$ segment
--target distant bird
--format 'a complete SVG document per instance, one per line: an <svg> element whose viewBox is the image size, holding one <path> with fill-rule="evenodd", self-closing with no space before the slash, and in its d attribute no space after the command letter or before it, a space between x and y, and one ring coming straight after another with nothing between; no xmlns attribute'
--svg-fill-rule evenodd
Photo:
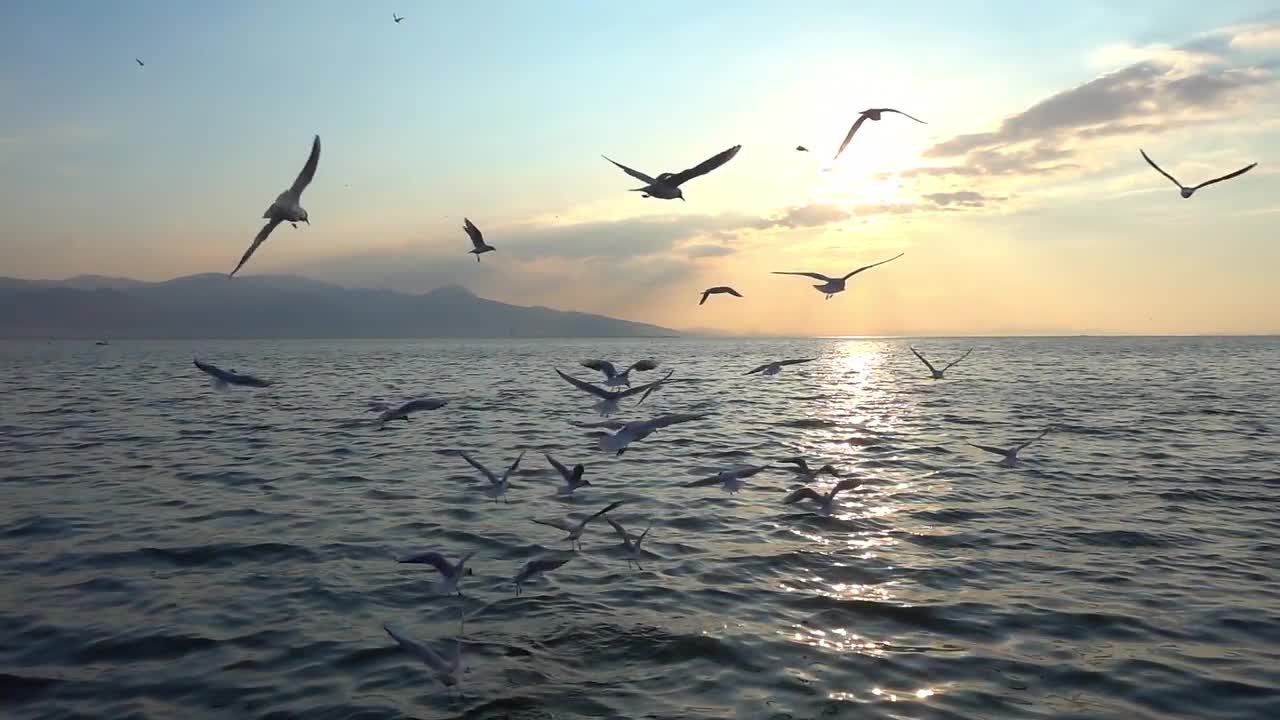
<svg viewBox="0 0 1280 720"><path fill-rule="evenodd" d="M943 379L946 371L966 358L973 351L972 347L957 359L947 364L940 370L936 369L926 358L913 347L909 347L912 353L923 363L924 363L931 373L933 379Z"/></svg>
<svg viewBox="0 0 1280 720"><path fill-rule="evenodd" d="M767 465L765 466L747 466L731 470L723 470L709 477L685 483L682 487L696 487L720 485L722 490L731 494L735 494L743 487L742 481L772 467Z"/></svg>
<svg viewBox="0 0 1280 720"><path fill-rule="evenodd" d="M811 362L818 358L801 358L799 359L793 359L769 362L759 366L745 373L747 375L759 373L770 376L778 374L782 367L797 364Z"/></svg>
<svg viewBox="0 0 1280 720"><path fill-rule="evenodd" d="M526 563L513 579L517 596L521 595L523 584L540 578L546 573L558 569L575 557L574 553L567 553L560 556L549 558L539 558Z"/></svg>
<svg viewBox="0 0 1280 720"><path fill-rule="evenodd" d="M524 454L523 450L506 470L500 478L482 464L463 451L458 452L464 460L488 479L492 486L486 491L493 496L495 504L500 496L506 503L506 492L509 487L509 479L512 473L517 469Z"/></svg>
<svg viewBox="0 0 1280 720"><path fill-rule="evenodd" d="M859 115L858 119L854 122L840 146L833 160L838 158L850 142L860 127L866 120L877 121L881 120L881 114L887 112L900 114L917 122L923 124L927 123L904 112L889 108L881 108L877 109L869 109L862 111Z"/></svg>
<svg viewBox="0 0 1280 720"><path fill-rule="evenodd" d="M783 505L790 505L805 499L811 500L818 504L818 514L828 516L832 514L837 494L845 490L853 489L862 484L859 480L846 479L838 482L824 494L818 492L808 486L797 489L786 496L783 501Z"/></svg>
<svg viewBox="0 0 1280 720"><path fill-rule="evenodd" d="M1188 187L1184 186L1170 174L1161 168L1146 154L1144 150L1140 149L1140 152L1148 164L1155 169L1180 188L1180 193L1182 198L1187 199L1191 197L1194 192L1209 185L1237 177L1257 166L1256 162L1236 171L1220 177L1203 182L1193 187Z"/></svg>
<svg viewBox="0 0 1280 720"><path fill-rule="evenodd" d="M841 473L831 464L826 464L816 469L811 469L804 457L796 456L779 460L779 462L795 465L792 469L798 476L806 481L813 480L819 475L825 473L837 477L841 477Z"/></svg>
<svg viewBox="0 0 1280 720"><path fill-rule="evenodd" d="M377 421L380 425L394 420L403 420L407 422L411 419L409 415L414 412L435 410L448 404L448 400L435 398L422 398L408 401L397 407L392 408L382 403L371 404L371 409L382 411Z"/></svg>
<svg viewBox="0 0 1280 720"><path fill-rule="evenodd" d="M741 298L744 296L730 286L716 286L707 289L702 292L699 305L704 305L709 296L715 294L727 294Z"/></svg>
<svg viewBox="0 0 1280 720"><path fill-rule="evenodd" d="M461 557L456 564L451 563L440 553L433 551L424 551L410 554L397 558L397 562L401 563L430 565L438 572L441 577L437 585L437 591L441 594L448 594L455 593L460 596L462 595L458 587L462 577L472 575L472 569L465 567L466 562L476 553L472 551Z"/></svg>
<svg viewBox="0 0 1280 720"><path fill-rule="evenodd" d="M468 252L475 255L478 263L480 261L480 255L487 252L491 252L496 250L496 248L486 243L480 230L468 219L464 217L464 229L470 238L474 248Z"/></svg>
<svg viewBox="0 0 1280 720"><path fill-rule="evenodd" d="M808 148L807 148L802 145L797 145L799 146L796 146L795 150L801 152L809 152Z"/></svg>
<svg viewBox="0 0 1280 720"><path fill-rule="evenodd" d="M136 63L141 67L143 67L146 65L140 59L136 58L135 59Z"/></svg>
<svg viewBox="0 0 1280 720"><path fill-rule="evenodd" d="M784 272L776 271L771 274L803 276L822 281L825 284L812 286L825 295L825 299L830 299L833 295L844 291L848 280L855 275L867 270L903 257L904 253L899 254L887 260L860 267L840 278L833 278L818 273L804 272Z"/></svg>
<svg viewBox="0 0 1280 720"><path fill-rule="evenodd" d="M604 451L615 451L616 456L622 455L631 443L646 438L654 432L672 425L703 419L707 416L703 414L668 414L645 421L635 421L624 424L615 433L599 437L599 447Z"/></svg>
<svg viewBox="0 0 1280 720"><path fill-rule="evenodd" d="M592 359L582 361L581 365L588 368L602 372L605 376L605 385L609 387L625 386L630 387L629 373L633 370L644 372L658 368L658 363L649 359L644 359L637 361L622 371L618 371L612 363L606 360Z"/></svg>
<svg viewBox="0 0 1280 720"><path fill-rule="evenodd" d="M1004 467L1013 467L1017 462L1019 452L1034 443L1040 440L1052 430L1052 426L1042 431L1038 436L1020 444L1007 449L998 447L965 443L973 447L994 454L999 455L1003 458L998 464Z"/></svg>
<svg viewBox="0 0 1280 720"><path fill-rule="evenodd" d="M212 377L215 386L222 388L228 385L234 385L254 387L266 387L271 385L272 381L261 379L251 375L237 373L234 369L224 370L211 364L205 363L193 358L194 365L199 369Z"/></svg>
<svg viewBox="0 0 1280 720"><path fill-rule="evenodd" d="M461 662L461 646L459 641L455 640L449 652L444 655L439 654L426 644L411 638L385 623L383 628L402 650L412 655L429 667L437 680L447 687L451 687L457 684L458 680L457 676L462 669Z"/></svg>
<svg viewBox="0 0 1280 720"><path fill-rule="evenodd" d="M571 523L566 520L556 520L548 521L532 519L534 523L556 528L569 534L564 538L574 546L581 548L580 538L590 521L615 509L623 503L619 501L611 504L575 523Z"/></svg>
<svg viewBox="0 0 1280 720"><path fill-rule="evenodd" d="M289 222L296 228L298 222L306 222L309 226L308 212L300 206L301 194L311 182L315 174L320 156L320 137L316 135L307 161L291 187L281 193L263 215L268 221L255 237L253 241L229 276L234 276L252 256L280 222Z"/></svg>
<svg viewBox="0 0 1280 720"><path fill-rule="evenodd" d="M394 12L393 14L393 19L396 24L398 24L405 18L402 16L397 16Z"/></svg>
<svg viewBox="0 0 1280 720"><path fill-rule="evenodd" d="M646 396L656 385L660 385L665 379L670 377L673 371L668 373L666 378L653 382L619 391L611 391L570 376L564 373L557 368L556 373L567 382L579 389L601 398L593 407L602 417L618 412L618 400L644 392Z"/></svg>
<svg viewBox="0 0 1280 720"><path fill-rule="evenodd" d="M645 183L645 187L630 190L640 192L644 198L653 197L661 199L685 199L679 186L688 181L711 172L731 160L741 150L741 145L735 145L692 168L676 173L661 173L655 178L616 162L606 156L602 157L621 169L629 175Z"/></svg>
<svg viewBox="0 0 1280 720"><path fill-rule="evenodd" d="M610 517L605 517L621 540L624 548L628 554L628 565L634 562L638 569L643 569L640 563L643 551L642 544L653 525L651 520L643 533L636 536L629 534L622 525Z"/></svg>
<svg viewBox="0 0 1280 720"><path fill-rule="evenodd" d="M99 341L95 342L96 347L97 346L107 346L110 344L109 341L102 340L104 341Z"/></svg>
<svg viewBox="0 0 1280 720"><path fill-rule="evenodd" d="M557 494L572 499L574 492L583 487L592 485L584 478L585 466L581 463L575 464L571 470L549 454L544 453L545 457L561 476L566 483L557 490Z"/></svg>

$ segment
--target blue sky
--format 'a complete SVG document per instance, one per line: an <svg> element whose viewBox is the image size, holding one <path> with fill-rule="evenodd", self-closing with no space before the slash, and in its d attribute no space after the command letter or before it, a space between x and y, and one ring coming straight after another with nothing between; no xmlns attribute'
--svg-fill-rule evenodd
<svg viewBox="0 0 1280 720"><path fill-rule="evenodd" d="M1140 331L1280 331L1280 311L1256 309L1241 323L1241 307L1280 306L1280 293L1260 269L1275 262L1279 133L1261 110L1276 107L1275 2L882 3L820 2L500 2L477 4L406 2L11 2L0 8L0 275L57 277L89 272L155 279L230 269L260 224L259 215L302 165L313 133L324 141L319 173L304 198L313 226L276 231L246 272L304 272L340 282L415 290L454 280L496 299L607 312L639 320L744 331L815 332L1117 330ZM1210 106L1134 111L1151 130L1129 132L1117 160L1029 117L1027 132L963 152L963 163L1009 156L1009 142L1070 159L1071 170L985 170L977 176L910 173L937 164L939 148L958 147L1044 100L1143 62L1159 62L1166 90L1199 81L1236 107L1257 112L1249 128ZM798 283L771 284L767 269L818 269L872 261L905 250L901 267L847 297L854 313L795 321L816 295ZM681 208L625 192L635 184L599 157L601 153L645 171L678 170L738 142L745 150L725 169L689 184ZM669 296L724 282L749 284L779 296L777 314L721 306L695 318ZM1258 160L1252 174L1187 200L1134 159L1140 145L1187 182ZM867 124L836 173L820 172L858 109L894 105L929 121ZM459 226L466 214L500 250L475 269ZM1151 299L1189 288L1204 293L1194 312ZM935 305L975 307L971 317L937 327ZM1007 307L997 292L1035 294L1038 314ZM960 213L950 199L959 191L981 196ZM1213 83L1245 73L1259 77L1221 91ZM1209 270L1221 256L1244 264ZM808 156L790 150L799 142L815 148ZM938 290L944 276L959 289ZM1225 242L1199 243L1208 232Z"/></svg>

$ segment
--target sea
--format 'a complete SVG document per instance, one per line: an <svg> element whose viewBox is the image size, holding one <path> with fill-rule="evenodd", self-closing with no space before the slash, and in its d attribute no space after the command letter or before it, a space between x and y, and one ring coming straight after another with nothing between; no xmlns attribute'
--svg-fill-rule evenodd
<svg viewBox="0 0 1280 720"><path fill-rule="evenodd" d="M1275 720L1280 711L1280 338L1214 337L1074 338L205 341L4 341L0 354L0 718L15 719L383 718L913 719L1065 718ZM706 414L636 441L621 457L598 449L592 398L558 378L555 368L590 381L603 377L579 364L588 358L659 361L658 371L632 373L633 386L673 373L642 405L629 396L614 419L641 420L668 413ZM652 525L637 569L607 522L591 522L570 562L516 594L511 579L527 560L572 552L563 532L531 521L578 518L620 500L610 517L635 534ZM862 484L841 494L830 518L782 500L803 483L780 462L791 455L834 467ZM450 687L389 638L385 623L442 651L458 639L464 668ZM438 595L431 567L395 561L416 548L472 557L459 594ZM367 403L442 396L449 405L377 428ZM215 388L192 357L276 381L269 388ZM523 451L505 502L495 501L459 450L500 473ZM735 494L685 483L748 464L770 465ZM584 467L590 485L566 500L545 454ZM1010 468L970 443L1010 447L1048 429ZM940 365L973 348L972 354L937 381L909 351L911 345ZM746 372L771 360L812 357L773 376Z"/></svg>

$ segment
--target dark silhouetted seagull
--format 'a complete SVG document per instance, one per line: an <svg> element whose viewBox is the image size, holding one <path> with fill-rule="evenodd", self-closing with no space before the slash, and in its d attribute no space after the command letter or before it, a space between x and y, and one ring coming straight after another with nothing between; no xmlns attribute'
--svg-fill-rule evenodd
<svg viewBox="0 0 1280 720"><path fill-rule="evenodd" d="M861 112L858 118L853 124L845 137L833 159L837 159L850 142L860 127L866 120L877 121L881 120L881 115L886 112L900 114L917 122L923 124L927 123L904 112L895 109L887 108L881 108L877 109L868 109Z"/></svg>
<svg viewBox="0 0 1280 720"><path fill-rule="evenodd" d="M466 562L474 555L474 551L462 556L456 564L450 562L440 553L433 551L420 551L397 558L397 563L424 564L432 566L441 576L437 586L437 591L441 594L452 594L462 595L458 587L462 577L472 574L472 569L465 567Z"/></svg>
<svg viewBox="0 0 1280 720"><path fill-rule="evenodd" d="M1018 453L1023 449L1040 440L1052 430L1052 426L1042 431L1038 436L1020 444L1007 449L998 447L965 443L973 447L994 454L999 455L1003 458L998 464L1004 467L1011 467L1015 465L1018 459Z"/></svg>
<svg viewBox="0 0 1280 720"><path fill-rule="evenodd" d="M818 504L818 514L828 516L832 514L834 507L836 495L840 492L858 487L862 482L851 479L846 479L838 482L824 494L820 493L808 486L797 489L786 496L783 501L783 505L790 505L805 499L811 500Z"/></svg>
<svg viewBox="0 0 1280 720"><path fill-rule="evenodd" d="M797 145L799 146L796 146L795 150L801 152L809 152L808 148L802 145Z"/></svg>
<svg viewBox="0 0 1280 720"><path fill-rule="evenodd" d="M518 597L522 593L522 587L524 583L539 579L546 573L560 568L575 557L575 553L566 553L555 557L534 559L526 563L512 580L515 586L515 593Z"/></svg>
<svg viewBox="0 0 1280 720"><path fill-rule="evenodd" d="M136 58L135 59L136 63L141 67L143 67L146 65L140 59Z"/></svg>
<svg viewBox="0 0 1280 720"><path fill-rule="evenodd" d="M613 510L620 506L623 502L619 501L611 504L577 522L570 522L566 520L556 520L548 521L532 519L534 523L556 528L569 534L563 539L570 541L572 547L582 548L580 538L586 527L592 520Z"/></svg>
<svg viewBox="0 0 1280 720"><path fill-rule="evenodd" d="M468 219L464 217L464 229L470 238L474 248L468 253L475 254L478 262L480 261L480 255L487 252L496 251L494 247L485 243L481 231Z"/></svg>
<svg viewBox="0 0 1280 720"><path fill-rule="evenodd" d="M234 385L254 387L266 387L271 385L272 381L261 379L251 375L237 373L234 369L224 370L211 364L205 363L197 359L193 359L194 365L199 369L212 377L216 387L223 388L229 385Z"/></svg>
<svg viewBox="0 0 1280 720"><path fill-rule="evenodd" d="M773 274L803 276L822 281L824 284L814 286L817 290L825 295L825 299L830 299L833 295L844 291L848 280L855 275L867 270L903 257L904 253L900 253L892 258L858 268L842 277L838 278L829 277L818 273L774 271Z"/></svg>
<svg viewBox="0 0 1280 720"><path fill-rule="evenodd" d="M316 135L307 161L291 187L281 193L263 215L268 221L255 237L253 241L229 276L234 276L264 242L280 222L290 222L296 228L296 222L305 222L309 225L308 213L300 204L301 194L311 182L315 174L320 156L320 137Z"/></svg>
<svg viewBox="0 0 1280 720"><path fill-rule="evenodd" d="M692 168L676 173L662 173L655 178L616 162L606 156L601 156L631 176L645 183L646 187L633 189L633 191L641 192L643 197L653 197L663 199L685 199L679 186L687 181L706 174L722 166L734 157L741 148L741 145L735 145Z"/></svg>
<svg viewBox="0 0 1280 720"><path fill-rule="evenodd" d="M1195 191L1207 186L1213 184L1237 177L1247 172L1257 166L1256 162L1236 171L1220 177L1203 182L1193 187L1188 187L1184 186L1170 174L1161 168L1146 154L1144 150L1140 149L1140 152L1148 164L1159 172L1172 182L1179 187L1182 198L1187 199L1191 197Z"/></svg>
<svg viewBox="0 0 1280 720"><path fill-rule="evenodd" d="M575 464L571 470L548 453L543 454L549 462L557 471L565 481L565 485L558 488L557 494L572 499L574 492L582 487L591 486L591 483L584 478L585 466L581 463Z"/></svg>
<svg viewBox="0 0 1280 720"><path fill-rule="evenodd" d="M933 379L943 379L945 372L966 358L974 349L971 348L955 360L947 364L940 370L935 368L931 362L927 359L913 347L910 347L911 352L923 363L924 363L931 373Z"/></svg>
<svg viewBox="0 0 1280 720"><path fill-rule="evenodd" d="M704 305L709 296L715 294L727 294L741 298L744 296L730 286L716 286L707 289L702 292L699 305Z"/></svg>
<svg viewBox="0 0 1280 720"><path fill-rule="evenodd" d="M457 675L461 672L461 646L459 641L455 639L451 649L443 655L439 654L426 644L409 637L388 624L384 624L384 629L401 649L420 660L430 669L437 680L447 687L452 687L458 683Z"/></svg>
<svg viewBox="0 0 1280 720"><path fill-rule="evenodd" d="M651 520L643 533L637 536L629 534L622 525L609 516L605 518L612 527L621 540L624 548L628 554L628 566L633 562L638 569L643 569L640 560L643 554L642 544L653 525Z"/></svg>
<svg viewBox="0 0 1280 720"><path fill-rule="evenodd" d="M629 374L632 370L643 371L655 370L659 364L651 359L645 359L637 361L622 371L618 371L610 361L595 359L582 361L581 365L588 368L602 372L605 376L605 385L611 387L630 386Z"/></svg>
<svg viewBox="0 0 1280 720"><path fill-rule="evenodd" d="M416 412L434 410L447 405L448 400L437 398L422 398L408 401L397 407L393 408L383 403L374 403L370 405L370 409L382 412L376 422L384 424L393 420L403 420L407 422L410 420L410 414Z"/></svg>
<svg viewBox="0 0 1280 720"><path fill-rule="evenodd" d="M770 376L778 374L784 366L810 362L818 358L801 358L778 361L773 361L759 366L745 373L747 375L759 373Z"/></svg>
<svg viewBox="0 0 1280 720"><path fill-rule="evenodd" d="M736 494L743 486L743 481L771 467L767 466L747 466L730 470L723 470L709 477L685 483L684 488L720 485L722 490L731 494Z"/></svg>
<svg viewBox="0 0 1280 720"><path fill-rule="evenodd" d="M618 400L644 392L646 397L651 390L672 375L674 371L668 373L663 379L623 390L617 391L611 391L570 376L564 373L557 368L556 373L563 379L575 387L596 396L601 399L593 407L602 417L618 412Z"/></svg>
<svg viewBox="0 0 1280 720"><path fill-rule="evenodd" d="M819 475L824 473L829 474L835 477L840 477L841 473L832 465L828 463L816 469L811 469L804 457L796 456L779 460L779 462L791 464L795 466L792 470L800 478L807 482L814 479Z"/></svg>
<svg viewBox="0 0 1280 720"><path fill-rule="evenodd" d="M393 21L397 24L398 24L405 18L402 16L397 16L394 12L393 14Z"/></svg>

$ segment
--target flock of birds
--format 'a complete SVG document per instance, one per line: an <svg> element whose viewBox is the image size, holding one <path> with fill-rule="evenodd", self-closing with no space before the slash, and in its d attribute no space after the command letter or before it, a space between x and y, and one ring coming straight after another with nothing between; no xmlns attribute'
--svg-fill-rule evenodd
<svg viewBox="0 0 1280 720"><path fill-rule="evenodd" d="M658 363L643 359L620 370L606 360L587 360L581 364L604 375L600 385L555 370L567 384L598 399L594 407L606 420L593 423L576 423L581 427L608 428L598 439L599 449L621 456L631 445L667 427L703 419L706 414L690 413L665 414L648 420L624 422L606 419L619 410L621 401L638 395L637 408L656 390L672 382L672 370L658 380L632 387L630 373L656 370ZM518 596L526 585L572 561L591 522L604 518L626 551L628 562L640 567L651 524L638 534L630 532L608 514L623 504L619 500L577 520L532 520L564 532L572 550L565 554L536 558L525 563L511 579ZM281 223L310 223L301 202L302 194L313 180L319 163L321 143L317 134L305 165L290 187L281 192L262 215L266 222L229 275L233 278ZM645 185L630 190L648 198L685 200L682 186L725 165L739 153L742 145L735 145L686 170L652 176L602 156L609 162ZM805 484L787 495L782 501L786 506L808 500L821 515L833 514L838 494L857 488L861 481L845 477L829 463L814 470L802 456L782 460L802 483L814 482L823 473L840 479L824 491ZM421 660L444 686L455 686L462 670L460 641L439 649L411 637L390 625L383 625L387 633L405 651ZM460 582L473 571L467 564L476 553L470 551L452 562L438 550L426 550L399 556L398 562L428 566L439 576L434 588L440 593L461 595ZM413 413L439 409L448 403L441 398L417 398L394 407L372 402L369 409L380 413L374 422L380 428L395 420L408 421ZM775 466L751 465L721 471L711 476L688 483L684 487L718 487L729 493L737 493L748 479ZM522 451L500 475L464 451L456 453L489 482L486 491L495 501L505 501L510 479L525 455ZM857 274L903 257L899 255L861 267L837 278L814 272L777 272L773 274L809 277L821 283L813 286L828 299L845 290L847 282ZM269 387L273 382L195 359L195 366L212 378L216 386ZM565 482L556 493L571 500L576 491L591 484L584 476L586 467L580 463L569 468L548 453L546 459ZM885 113L899 114L924 125L925 121L891 107L862 110L836 151L838 159L866 121L880 121ZM999 456L1000 466L1014 466L1020 452L1046 436L1053 428L1047 428L1029 440L1007 448L969 443L972 447ZM1191 187L1183 185L1140 150L1146 162L1180 188L1183 199L1209 185L1243 175L1258 163ZM478 263L482 254L496 251L470 219L464 218L464 228ZM784 367L811 362L818 358L773 360L752 369L747 374L777 375ZM911 351L926 367L933 379L943 379L944 373L968 357L972 349L939 369L912 346ZM734 288L724 284L702 290L699 306L713 295L744 296ZM405 17L393 15L396 25ZM796 151L809 152L802 144Z"/></svg>

